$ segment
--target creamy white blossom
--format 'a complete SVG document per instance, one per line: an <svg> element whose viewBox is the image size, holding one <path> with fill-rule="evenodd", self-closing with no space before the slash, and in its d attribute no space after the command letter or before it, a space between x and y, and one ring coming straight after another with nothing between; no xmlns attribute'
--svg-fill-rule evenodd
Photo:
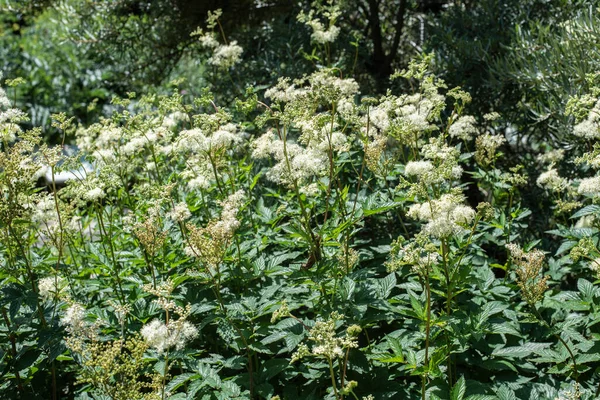
<svg viewBox="0 0 600 400"><path fill-rule="evenodd" d="M168 325L156 318L149 323L143 326L141 330L141 335L149 346L157 350L158 353L164 353L174 346L177 350L183 349L187 343L194 339L198 335L198 331L190 322L181 320L170 322Z"/></svg>
<svg viewBox="0 0 600 400"><path fill-rule="evenodd" d="M406 164L405 169L405 174L408 176L414 176L419 177L425 174L429 173L435 169L431 161L411 161Z"/></svg>
<svg viewBox="0 0 600 400"><path fill-rule="evenodd" d="M181 202L176 204L173 208L168 214L167 216L173 220L177 222L183 222L186 220L191 217L191 213L187 205L187 203L183 202Z"/></svg>
<svg viewBox="0 0 600 400"><path fill-rule="evenodd" d="M466 141L471 139L473 137L478 133L476 126L476 119L472 116L460 116L458 120L451 125L449 129L449 135L452 137L464 140Z"/></svg>
<svg viewBox="0 0 600 400"><path fill-rule="evenodd" d="M45 300L49 300L53 297L58 295L65 284L64 278L58 276L52 277L53 276L40 279L38 283L38 292L41 298Z"/></svg>
<svg viewBox="0 0 600 400"><path fill-rule="evenodd" d="M76 332L84 328L85 324L84 320L85 316L85 310L82 305L77 303L73 303L66 311L60 321L61 324L64 325L69 332Z"/></svg>
<svg viewBox="0 0 600 400"><path fill-rule="evenodd" d="M565 178L559 176L557 169L550 169L539 176L536 182L538 186L547 190L554 192L560 192L566 189L569 185L569 181Z"/></svg>
<svg viewBox="0 0 600 400"><path fill-rule="evenodd" d="M555 164L562 160L563 159L565 154L565 150L563 149L555 149L539 155L538 154L537 159L538 161L544 164Z"/></svg>
<svg viewBox="0 0 600 400"><path fill-rule="evenodd" d="M91 189L84 193L84 198L89 201L97 201L105 197L107 195L106 194L103 189L99 187L96 187Z"/></svg>
<svg viewBox="0 0 600 400"><path fill-rule="evenodd" d="M578 191L579 194L596 197L600 194L600 175L595 177L582 179L579 184Z"/></svg>
<svg viewBox="0 0 600 400"><path fill-rule="evenodd" d="M456 234L464 230L464 226L470 224L473 220L476 214L475 210L461 203L464 197L451 194L446 194L438 199L429 201L421 204L413 204L409 209L407 215L411 218L427 222L423 228L423 232L432 236L439 238L447 237L453 234Z"/></svg>
<svg viewBox="0 0 600 400"><path fill-rule="evenodd" d="M233 41L229 44L225 45L220 45L215 49L213 54L208 61L211 64L224 69L227 69L240 62L243 51L242 47L237 44L237 41Z"/></svg>
<svg viewBox="0 0 600 400"><path fill-rule="evenodd" d="M600 138L600 126L595 122L587 119L575 125L573 129L573 134L576 136L587 139L596 139Z"/></svg>

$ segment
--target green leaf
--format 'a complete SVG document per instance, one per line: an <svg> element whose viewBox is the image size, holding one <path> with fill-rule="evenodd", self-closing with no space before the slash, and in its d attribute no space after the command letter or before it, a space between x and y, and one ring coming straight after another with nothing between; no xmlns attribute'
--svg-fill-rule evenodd
<svg viewBox="0 0 600 400"><path fill-rule="evenodd" d="M463 398L466 392L466 383L463 375L461 378L457 381L452 389L451 394L450 396L451 400L463 400Z"/></svg>
<svg viewBox="0 0 600 400"><path fill-rule="evenodd" d="M390 273L390 274L383 278L379 280L378 281L380 287L381 293L383 299L387 299L391 293L396 284L396 274L394 273Z"/></svg>
<svg viewBox="0 0 600 400"><path fill-rule="evenodd" d="M590 301L595 297L597 291L594 285L590 282L582 278L580 278L577 282L577 286L582 296L585 300Z"/></svg>
<svg viewBox="0 0 600 400"><path fill-rule="evenodd" d="M490 316L501 312L509 307L509 305L498 301L491 301L483 305L481 313L477 315L475 319L476 321L476 329L478 329L488 320Z"/></svg>
<svg viewBox="0 0 600 400"><path fill-rule="evenodd" d="M521 358L526 357L533 353L551 346L551 343L527 343L520 346L497 348L492 352L492 355L497 356L506 357Z"/></svg>
<svg viewBox="0 0 600 400"><path fill-rule="evenodd" d="M600 213L600 206L598 205L593 204L584 207L573 214L573 215L569 218L574 219L589 215L599 215Z"/></svg>
<svg viewBox="0 0 600 400"><path fill-rule="evenodd" d="M513 390L511 390L508 386L504 385L497 390L496 394L498 398L498 400L517 400L517 398Z"/></svg>

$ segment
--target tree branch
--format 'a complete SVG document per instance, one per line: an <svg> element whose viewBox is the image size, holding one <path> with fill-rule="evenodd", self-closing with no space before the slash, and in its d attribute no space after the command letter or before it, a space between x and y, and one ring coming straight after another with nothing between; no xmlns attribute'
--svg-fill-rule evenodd
<svg viewBox="0 0 600 400"><path fill-rule="evenodd" d="M394 38L390 52L388 56L388 62L391 64L396 57L398 50L404 26L405 16L407 9L407 0L400 0L400 3L397 15Z"/></svg>

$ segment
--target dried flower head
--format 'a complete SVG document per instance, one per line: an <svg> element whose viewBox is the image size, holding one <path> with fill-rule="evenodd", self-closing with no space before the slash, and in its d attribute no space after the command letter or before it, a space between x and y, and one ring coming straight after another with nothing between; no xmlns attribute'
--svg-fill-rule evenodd
<svg viewBox="0 0 600 400"><path fill-rule="evenodd" d="M487 133L476 138L476 146L475 159L477 163L483 166L487 166L493 163L496 158L496 150L507 140L502 136Z"/></svg>
<svg viewBox="0 0 600 400"><path fill-rule="evenodd" d="M517 266L516 275L517 273L517 283L521 290L524 300L528 303L533 306L536 302L541 300L548 286L547 284L548 276L540 276L543 269L543 264L545 257L544 253L540 250L534 250L526 252L516 244L511 243L506 246L510 253L512 262Z"/></svg>

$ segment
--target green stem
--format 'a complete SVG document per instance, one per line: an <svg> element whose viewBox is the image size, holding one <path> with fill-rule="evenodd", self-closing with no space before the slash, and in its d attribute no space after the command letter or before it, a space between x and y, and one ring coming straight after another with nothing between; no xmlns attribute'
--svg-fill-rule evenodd
<svg viewBox="0 0 600 400"><path fill-rule="evenodd" d="M426 302L427 313L426 318L426 326L425 349L425 359L424 363L426 368L428 368L429 358L429 351L431 324L431 291L429 279L429 271L427 268L425 276ZM422 399L425 400L426 390L426 384L427 374L424 373L422 377Z"/></svg>
<svg viewBox="0 0 600 400"><path fill-rule="evenodd" d="M340 399L337 388L335 380L335 375L333 369L333 365L331 359L328 359L330 375L333 389L334 391L335 397L336 399Z"/></svg>
<svg viewBox="0 0 600 400"><path fill-rule="evenodd" d="M444 272L446 279L447 294L446 303L446 313L447 317L450 317L451 311L452 287L451 282L451 278L448 266L447 253L447 243L446 239L442 239L442 252ZM451 351L450 334L446 331L447 352L448 350L447 374L448 384L449 388L452 388L452 368Z"/></svg>
<svg viewBox="0 0 600 400"><path fill-rule="evenodd" d="M561 336L553 332L552 327L548 324L539 311L535 305L536 304L531 304L532 308L540 321L545 326L551 331L552 335L556 337L561 343L565 348L569 354L573 364L574 376L576 383L578 383L578 376L577 365L575 357L570 347L566 342Z"/></svg>

